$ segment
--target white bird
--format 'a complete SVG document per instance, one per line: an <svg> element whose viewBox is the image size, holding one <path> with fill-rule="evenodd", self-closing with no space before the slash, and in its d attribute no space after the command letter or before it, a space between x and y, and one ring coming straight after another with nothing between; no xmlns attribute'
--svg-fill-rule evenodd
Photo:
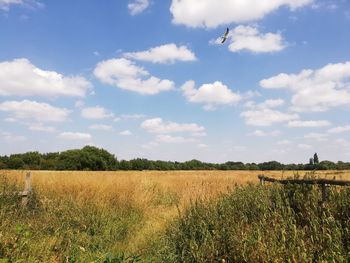
<svg viewBox="0 0 350 263"><path fill-rule="evenodd" d="M229 28L227 28L225 34L221 37L222 39L221 43L224 43L226 40L229 32Z"/></svg>

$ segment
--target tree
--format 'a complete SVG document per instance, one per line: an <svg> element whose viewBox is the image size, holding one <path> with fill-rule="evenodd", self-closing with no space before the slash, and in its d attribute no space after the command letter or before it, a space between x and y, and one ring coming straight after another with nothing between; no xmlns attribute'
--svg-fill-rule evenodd
<svg viewBox="0 0 350 263"><path fill-rule="evenodd" d="M8 162L8 168L11 169L23 169L25 164L22 159L21 157L15 155L11 155Z"/></svg>
<svg viewBox="0 0 350 263"><path fill-rule="evenodd" d="M318 164L319 162L318 156L316 152L314 155L313 162L314 160L314 164Z"/></svg>
<svg viewBox="0 0 350 263"><path fill-rule="evenodd" d="M311 158L309 160L309 165L313 165L314 164L314 160L315 159Z"/></svg>

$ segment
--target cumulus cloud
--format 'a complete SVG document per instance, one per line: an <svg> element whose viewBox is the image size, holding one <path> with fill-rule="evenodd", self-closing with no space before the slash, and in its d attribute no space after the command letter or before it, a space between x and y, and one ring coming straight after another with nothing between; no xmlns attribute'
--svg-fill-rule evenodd
<svg viewBox="0 0 350 263"><path fill-rule="evenodd" d="M284 100L280 99L268 99L261 103L257 104L254 102L250 101L245 104L245 107L249 109L242 112L240 115L245 118L246 124L254 126L269 126L275 123L279 123L298 119L300 117L296 114L292 113L285 113L275 109L274 108L284 105Z"/></svg>
<svg viewBox="0 0 350 263"><path fill-rule="evenodd" d="M93 137L91 135L87 133L73 132L61 132L58 137L62 139L69 140L89 140Z"/></svg>
<svg viewBox="0 0 350 263"><path fill-rule="evenodd" d="M288 140L281 140L276 142L278 143L276 144L281 145L290 145L292 142Z"/></svg>
<svg viewBox="0 0 350 263"><path fill-rule="evenodd" d="M204 127L194 123L188 123L182 124L174 122L166 122L164 121L160 118L151 118L153 119L148 119L143 122L142 121L141 128L148 132L153 133L162 134L177 133L186 132L194 134L195 137L197 133L199 133L204 132L205 128Z"/></svg>
<svg viewBox="0 0 350 263"><path fill-rule="evenodd" d="M121 131L119 134L123 136L129 136L133 134L128 130L123 130L125 131Z"/></svg>
<svg viewBox="0 0 350 263"><path fill-rule="evenodd" d="M146 117L146 115L142 114L124 114L120 116L122 117L121 118L125 120L136 120L141 119Z"/></svg>
<svg viewBox="0 0 350 263"><path fill-rule="evenodd" d="M276 130L275 131L267 132L260 130L255 130L254 132L250 133L250 135L260 137L273 137L278 136L280 135L280 131Z"/></svg>
<svg viewBox="0 0 350 263"><path fill-rule="evenodd" d="M332 128L327 131L330 133L341 133L350 131L350 125L345 125L347 126L340 126Z"/></svg>
<svg viewBox="0 0 350 263"><path fill-rule="evenodd" d="M253 101L249 101L245 103L245 107L247 108L254 109L260 109L275 108L281 106L285 104L285 101L282 99L268 99L263 102L258 104Z"/></svg>
<svg viewBox="0 0 350 263"><path fill-rule="evenodd" d="M205 104L203 109L209 110L213 110L219 105L227 105L234 104L240 101L241 97L239 94L234 92L221 82L220 81L216 81L213 83L204 84L197 89L195 87L195 82L191 80L185 83L181 88L183 94L187 100L192 103L200 103Z"/></svg>
<svg viewBox="0 0 350 263"><path fill-rule="evenodd" d="M283 73L260 81L261 87L268 89L289 89L293 94L291 102L293 111L306 112L312 111L316 112L325 111L330 108L350 104L350 83L348 82L350 75L350 62L344 62L346 63L329 64L318 70L310 70L312 69L303 70L298 74L287 74Z"/></svg>
<svg viewBox="0 0 350 263"><path fill-rule="evenodd" d="M174 144L178 144L191 142L195 142L196 140L192 138L186 138L182 136L174 136L162 134L156 136L156 142L165 143Z"/></svg>
<svg viewBox="0 0 350 263"><path fill-rule="evenodd" d="M31 121L29 120L40 122L59 122L66 121L70 112L70 111L64 108L60 108L52 106L46 103L41 103L34 101L25 100L21 101L6 101L0 104L0 111L8 112L12 118L18 121Z"/></svg>
<svg viewBox="0 0 350 263"><path fill-rule="evenodd" d="M112 131L113 129L113 127L109 125L99 124L94 124L88 127L93 130L108 131Z"/></svg>
<svg viewBox="0 0 350 263"><path fill-rule="evenodd" d="M133 2L128 4L128 8L131 15L136 15L141 13L149 7L149 0L136 0Z"/></svg>
<svg viewBox="0 0 350 263"><path fill-rule="evenodd" d="M19 135L15 135L9 132L3 131L0 130L0 140L2 140L8 143L12 143L21 142L25 141L27 139L23 136Z"/></svg>
<svg viewBox="0 0 350 263"><path fill-rule="evenodd" d="M28 60L23 58L21 59L16 59L12 61L5 61L0 63L0 96L45 96L49 97L64 96L74 96L81 97L85 96L86 92L91 89L92 84L84 78L80 76L64 76L54 71L46 71L36 67Z"/></svg>
<svg viewBox="0 0 350 263"><path fill-rule="evenodd" d="M307 128L323 127L331 125L331 124L329 121L325 120L316 120L306 121L296 120L294 121L289 121L287 125L289 127L298 127L302 128L309 127Z"/></svg>
<svg viewBox="0 0 350 263"><path fill-rule="evenodd" d="M28 129L32 131L47 132L55 132L56 130L56 128L52 126L48 126L41 123L33 123L28 125Z"/></svg>
<svg viewBox="0 0 350 263"><path fill-rule="evenodd" d="M240 25L233 29L229 34L228 38L230 43L228 47L231 52L235 52L246 51L254 53L269 53L278 52L284 49L286 46L283 42L283 38L280 33L260 33L257 27L246 26ZM222 39L218 38L215 43L217 44L221 44L221 40Z"/></svg>
<svg viewBox="0 0 350 263"><path fill-rule="evenodd" d="M190 50L189 50L187 46L182 45L178 47L175 43L167 44L152 48L148 50L139 52L125 53L125 57L137 60L146 61L154 63L162 63L160 64L174 63L177 61L193 61L197 60L195 54Z"/></svg>
<svg viewBox="0 0 350 263"><path fill-rule="evenodd" d="M10 6L14 5L31 7L38 8L45 6L41 3L41 2L33 0L0 0L0 10L7 11L9 11L10 7Z"/></svg>
<svg viewBox="0 0 350 263"><path fill-rule="evenodd" d="M298 144L297 146L299 149L306 150L312 149L312 146L307 144Z"/></svg>
<svg viewBox="0 0 350 263"><path fill-rule="evenodd" d="M269 126L275 123L277 123L298 119L299 117L297 114L285 113L276 110L268 109L263 109L261 110L251 110L245 111L241 113L241 116L245 118L245 121L247 125L258 126Z"/></svg>
<svg viewBox="0 0 350 263"><path fill-rule="evenodd" d="M185 25L189 27L201 27L214 28L223 24L238 23L261 20L266 15L284 6L288 7L292 12L298 8L312 4L313 0L247 0L244 1L240 0L222 0L219 2L216 0L172 0L170 11L173 16L173 23Z"/></svg>
<svg viewBox="0 0 350 263"><path fill-rule="evenodd" d="M163 91L168 91L174 89L174 82L166 79L162 80L156 77L150 75L146 70L141 67L139 67L133 62L127 59L123 58L113 59L103 61L98 63L94 70L94 75L103 83L117 87L123 89L136 92L142 94L147 95L151 95L156 94Z"/></svg>
<svg viewBox="0 0 350 263"><path fill-rule="evenodd" d="M328 139L328 134L322 133L307 133L309 134L305 134L304 137L306 139L312 139L318 141L327 141Z"/></svg>
<svg viewBox="0 0 350 263"><path fill-rule="evenodd" d="M81 116L86 119L104 119L111 118L115 115L104 108L99 106L94 106L96 107L87 107L82 109L81 112Z"/></svg>

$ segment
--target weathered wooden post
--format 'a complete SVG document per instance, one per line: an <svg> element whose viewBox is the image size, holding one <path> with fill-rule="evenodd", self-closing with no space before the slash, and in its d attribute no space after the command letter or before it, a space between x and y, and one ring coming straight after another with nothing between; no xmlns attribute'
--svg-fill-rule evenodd
<svg viewBox="0 0 350 263"><path fill-rule="evenodd" d="M25 185L24 190L21 195L22 195L22 201L21 203L23 207L26 207L28 203L29 197L32 191L31 182L31 172L27 172L25 178Z"/></svg>
<svg viewBox="0 0 350 263"><path fill-rule="evenodd" d="M260 181L260 185L263 186L264 184L264 176L262 175L259 176Z"/></svg>

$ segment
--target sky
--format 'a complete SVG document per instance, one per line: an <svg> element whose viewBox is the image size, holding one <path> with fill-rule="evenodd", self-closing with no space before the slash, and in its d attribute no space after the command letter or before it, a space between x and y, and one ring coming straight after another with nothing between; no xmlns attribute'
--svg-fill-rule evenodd
<svg viewBox="0 0 350 263"><path fill-rule="evenodd" d="M146 158L156 160L182 161L196 159L208 162L224 162L228 161L261 162L274 160L285 163L305 163L317 152L320 160L350 161L350 1L346 0L137 0L74 0L0 0L0 155L6 155L30 151L55 152L91 145L103 148L116 155L118 159ZM226 28L230 28L227 40L221 44Z"/></svg>

